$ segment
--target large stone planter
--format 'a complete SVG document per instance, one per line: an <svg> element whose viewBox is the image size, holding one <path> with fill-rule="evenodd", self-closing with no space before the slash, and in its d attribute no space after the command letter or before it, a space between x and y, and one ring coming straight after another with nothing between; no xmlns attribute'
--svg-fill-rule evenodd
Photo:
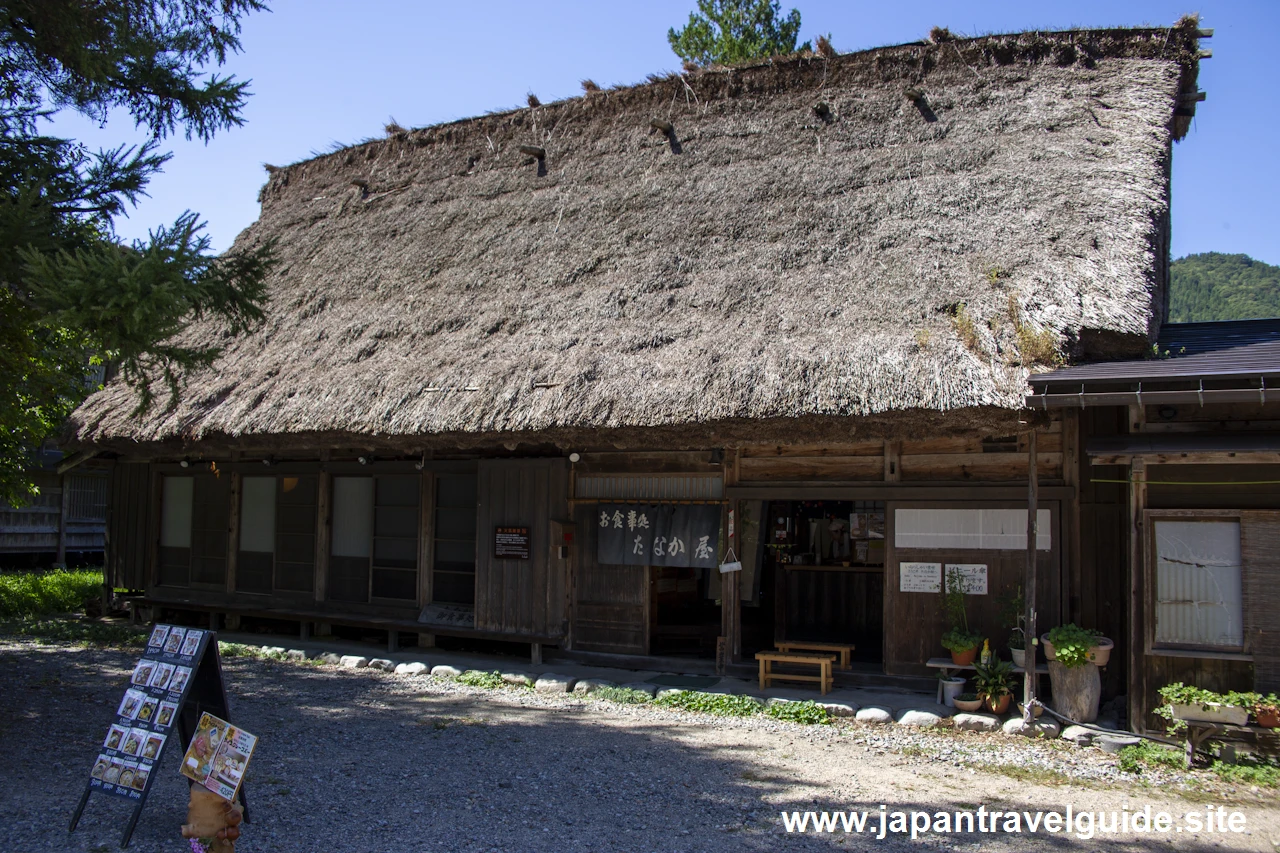
<svg viewBox="0 0 1280 853"><path fill-rule="evenodd" d="M1091 663L1076 667L1069 668L1054 660L1049 660L1048 667L1053 696L1053 707L1056 712L1075 722L1092 722L1097 720L1101 689L1100 674L1097 666Z"/></svg>

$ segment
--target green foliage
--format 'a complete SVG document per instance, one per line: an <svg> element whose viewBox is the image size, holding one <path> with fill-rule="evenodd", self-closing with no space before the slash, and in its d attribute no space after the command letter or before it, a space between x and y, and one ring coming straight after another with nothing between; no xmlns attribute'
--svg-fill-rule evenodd
<svg viewBox="0 0 1280 853"><path fill-rule="evenodd" d="M1179 705L1198 706L1207 711L1212 705L1228 706L1252 710L1265 698L1256 693L1230 691L1224 694L1187 685L1181 682L1176 682L1160 688L1158 692L1166 706ZM1274 694L1270 698L1275 700Z"/></svg>
<svg viewBox="0 0 1280 853"><path fill-rule="evenodd" d="M1054 628L1048 633L1047 639L1053 645L1056 660L1067 668L1075 668L1088 663L1090 650L1095 646L1101 635L1097 631L1081 628L1072 623Z"/></svg>
<svg viewBox="0 0 1280 853"><path fill-rule="evenodd" d="M457 682L465 685L489 689L496 689L508 686L498 670L488 672L476 670L467 670L455 678Z"/></svg>
<svg viewBox="0 0 1280 853"><path fill-rule="evenodd" d="M1144 740L1133 746L1124 747L1120 752L1118 758L1118 766L1121 771L1133 774L1140 774L1146 766L1160 766L1180 771L1184 766L1185 760L1181 751Z"/></svg>
<svg viewBox="0 0 1280 853"><path fill-rule="evenodd" d="M1013 690L1017 683L1011 663L995 657L988 665L976 664L974 680L977 695L985 699L997 700L1005 695L1012 695Z"/></svg>
<svg viewBox="0 0 1280 853"><path fill-rule="evenodd" d="M644 704L650 702L652 697L644 691L632 688L605 686L598 689L589 694L592 698L603 699L622 704Z"/></svg>
<svg viewBox="0 0 1280 853"><path fill-rule="evenodd" d="M0 185L0 365L0 501L21 505L35 490L26 474L28 450L52 435L89 391L91 369L108 363L139 391L140 406L150 405L153 383L162 380L175 393L179 372L212 362L217 348L178 344L175 337L196 319L212 320L227 334L237 334L261 320L265 276L273 255L268 244L214 258L196 213L151 231L149 239L125 246L114 237L113 222L136 203L169 156L158 151L160 141L181 129L188 138L211 139L215 133L241 124L248 83L205 72L239 49L240 18L265 7L260 0L120 0L110 3L86 3L81 0L20 0L4 4L0 17ZM92 152L72 140L47 135L40 129L54 113L67 108L104 123L112 109L125 110L153 136L145 145Z"/></svg>
<svg viewBox="0 0 1280 853"><path fill-rule="evenodd" d="M781 720L808 725L829 724L831 720L831 716L828 710L811 700L797 702L776 703L766 708L764 712L768 716Z"/></svg>
<svg viewBox="0 0 1280 853"><path fill-rule="evenodd" d="M955 700L969 702L977 701L981 698L976 692L967 692L959 694L955 697Z"/></svg>
<svg viewBox="0 0 1280 853"><path fill-rule="evenodd" d="M974 633L964 628L953 628L942 636L941 643L946 650L954 652L963 652L981 645L984 638L981 634Z"/></svg>
<svg viewBox="0 0 1280 853"><path fill-rule="evenodd" d="M669 29L668 40L674 52L687 62L703 67L714 64L729 64L797 52L796 43L801 25L801 15L795 8L783 19L778 0L698 0L698 12L691 13L687 25L680 30ZM805 42L798 50L811 50L811 43Z"/></svg>
<svg viewBox="0 0 1280 853"><path fill-rule="evenodd" d="M0 634L22 636L40 640L69 643L84 646L109 647L136 647L144 644L148 631L144 628L121 623L113 623L76 619L27 617L0 622Z"/></svg>
<svg viewBox="0 0 1280 853"><path fill-rule="evenodd" d="M0 573L0 617L29 617L76 611L82 608L86 600L101 596L104 577L100 569L12 572Z"/></svg>
<svg viewBox="0 0 1280 853"><path fill-rule="evenodd" d="M1169 322L1201 322L1206 321L1280 317L1280 268L1251 258L1247 255L1211 252L1185 256L1171 263Z"/></svg>
<svg viewBox="0 0 1280 853"><path fill-rule="evenodd" d="M655 700L658 705L676 709L706 713L721 716L750 716L761 712L761 706L759 702L748 696L725 694L715 694L683 690L664 694Z"/></svg>

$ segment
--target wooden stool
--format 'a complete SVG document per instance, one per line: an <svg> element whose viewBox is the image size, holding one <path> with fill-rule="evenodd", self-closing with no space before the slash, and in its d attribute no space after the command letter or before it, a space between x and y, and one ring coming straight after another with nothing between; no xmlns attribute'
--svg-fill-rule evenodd
<svg viewBox="0 0 1280 853"><path fill-rule="evenodd" d="M847 645L817 642L804 642L788 641L776 643L777 649L783 652L800 651L833 652L839 654L838 669L849 670L851 666L851 653L856 647L852 645Z"/></svg>
<svg viewBox="0 0 1280 853"><path fill-rule="evenodd" d="M759 662L760 689L767 689L776 680L815 682L819 683L821 695L825 695L831 690L833 682L832 665L836 656L827 654L812 654L793 652L770 651L757 653L755 657ZM772 668L773 663L783 663L800 665L817 666L819 670L818 676L788 673L775 673Z"/></svg>

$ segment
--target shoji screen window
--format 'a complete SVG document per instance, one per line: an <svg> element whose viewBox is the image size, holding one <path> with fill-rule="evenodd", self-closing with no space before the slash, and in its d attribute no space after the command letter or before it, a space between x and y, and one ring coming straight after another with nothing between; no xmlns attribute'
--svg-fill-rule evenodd
<svg viewBox="0 0 1280 853"><path fill-rule="evenodd" d="M418 542L420 509L420 478L415 476L380 476L376 477L335 477L333 483L332 550L327 598L334 601L365 602L372 600L409 603L417 601Z"/></svg>
<svg viewBox="0 0 1280 853"><path fill-rule="evenodd" d="M310 593L314 586L318 478L314 476L243 477L242 486L239 553L237 558L236 591L261 593L282 592Z"/></svg>
<svg viewBox="0 0 1280 853"><path fill-rule="evenodd" d="M434 562L432 580L432 602L474 606L475 598L475 573L477 526L477 476L475 472L461 473L442 473L436 476Z"/></svg>
<svg viewBox="0 0 1280 853"><path fill-rule="evenodd" d="M161 585L218 587L226 584L230 498L228 478L224 476L169 476L163 478L158 572Z"/></svg>

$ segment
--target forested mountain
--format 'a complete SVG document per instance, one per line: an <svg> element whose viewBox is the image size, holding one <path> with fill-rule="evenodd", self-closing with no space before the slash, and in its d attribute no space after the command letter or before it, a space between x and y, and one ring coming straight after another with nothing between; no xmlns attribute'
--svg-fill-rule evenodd
<svg viewBox="0 0 1280 853"><path fill-rule="evenodd" d="M1169 322L1189 322L1280 317L1280 268L1251 258L1247 255L1210 252L1191 255L1172 261Z"/></svg>

